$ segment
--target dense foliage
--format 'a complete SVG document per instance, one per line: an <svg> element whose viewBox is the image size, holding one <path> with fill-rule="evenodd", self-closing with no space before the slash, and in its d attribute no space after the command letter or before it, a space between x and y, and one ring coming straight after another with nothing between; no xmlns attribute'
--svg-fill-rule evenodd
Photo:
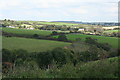
<svg viewBox="0 0 120 80"><path fill-rule="evenodd" d="M113 49L115 51L109 51L112 49L107 50L101 47L99 47L96 40L90 41L93 39L91 38L86 38L86 43L81 41L81 39L76 39L77 41L73 43L72 44L70 47L60 48L56 48L50 51L42 52L35 52L31 53L24 50L11 50L3 49L3 64L6 62L8 62L12 64L14 64L14 68L12 69L9 67L3 66L4 77L8 77L9 74L9 77L50 77L48 78L53 77L51 78L58 77L64 77L62 78L68 77L66 78L74 77L85 78L85 77L89 78L96 77L102 77L106 78L107 77L109 78L114 77L114 78L118 77L117 66L117 61L116 59L109 62L104 59L106 59L110 57L114 57L119 55L118 54L117 50ZM22 69L22 68L26 71L18 71L18 69ZM111 71L109 67L113 67ZM82 46L81 51L80 48ZM114 53L114 55L110 55ZM96 62L93 62L94 60ZM22 66L23 64L24 66L24 67ZM89 72L93 71L92 72L92 73ZM42 73L42 74L39 73L43 72ZM37 75L34 74L38 73L37 74ZM108 47L110 48L109 45ZM27 72L30 71L29 73ZM82 45L80 46L78 45ZM90 62L91 60L92 62ZM31 70L32 68L32 72Z"/></svg>

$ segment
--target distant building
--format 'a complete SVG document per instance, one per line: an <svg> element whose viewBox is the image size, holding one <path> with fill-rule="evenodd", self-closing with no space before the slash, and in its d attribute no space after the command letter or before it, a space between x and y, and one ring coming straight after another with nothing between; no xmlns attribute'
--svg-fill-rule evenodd
<svg viewBox="0 0 120 80"><path fill-rule="evenodd" d="M78 31L84 31L84 29L78 29Z"/></svg>
<svg viewBox="0 0 120 80"><path fill-rule="evenodd" d="M32 27L27 28L25 29L29 29L33 30L35 28Z"/></svg>
<svg viewBox="0 0 120 80"><path fill-rule="evenodd" d="M33 30L35 28L32 27L28 28Z"/></svg>
<svg viewBox="0 0 120 80"><path fill-rule="evenodd" d="M16 28L13 26L5 26L11 28Z"/></svg>

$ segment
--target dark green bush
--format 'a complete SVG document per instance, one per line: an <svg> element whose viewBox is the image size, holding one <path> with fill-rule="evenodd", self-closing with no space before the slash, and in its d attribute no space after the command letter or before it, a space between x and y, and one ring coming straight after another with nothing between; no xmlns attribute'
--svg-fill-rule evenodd
<svg viewBox="0 0 120 80"><path fill-rule="evenodd" d="M52 63L53 59L53 54L52 56L51 52L42 52L38 54L37 57L36 61L38 64L40 68L48 68L48 66Z"/></svg>
<svg viewBox="0 0 120 80"><path fill-rule="evenodd" d="M68 41L66 35L62 34L63 35L59 35L58 38L59 41Z"/></svg>

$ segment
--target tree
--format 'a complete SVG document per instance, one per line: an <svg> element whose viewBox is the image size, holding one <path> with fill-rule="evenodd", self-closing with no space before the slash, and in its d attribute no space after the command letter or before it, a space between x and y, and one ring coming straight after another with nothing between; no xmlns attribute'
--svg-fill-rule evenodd
<svg viewBox="0 0 120 80"><path fill-rule="evenodd" d="M22 28L21 24L19 27L20 28Z"/></svg>
<svg viewBox="0 0 120 80"><path fill-rule="evenodd" d="M51 64L53 60L53 56L52 56L51 52L40 52L42 53L38 53L37 58L36 60L40 68L48 68L48 64L49 66Z"/></svg>
<svg viewBox="0 0 120 80"><path fill-rule="evenodd" d="M26 28L25 24L23 27L24 28Z"/></svg>
<svg viewBox="0 0 120 80"><path fill-rule="evenodd" d="M64 50L61 48L55 48L52 52L53 57L57 64L61 65L66 63L66 58Z"/></svg>
<svg viewBox="0 0 120 80"><path fill-rule="evenodd" d="M14 50L13 52L12 59L14 59L14 62L16 65L23 64L25 60L27 60L26 56L27 58L28 56L28 52L26 50L20 49L18 50Z"/></svg>
<svg viewBox="0 0 120 80"><path fill-rule="evenodd" d="M66 35L62 34L63 35L59 35L58 38L59 41L68 41Z"/></svg>
<svg viewBox="0 0 120 80"><path fill-rule="evenodd" d="M34 38L38 38L40 36L38 34L34 34L33 36Z"/></svg>
<svg viewBox="0 0 120 80"><path fill-rule="evenodd" d="M4 27L8 26L10 25L6 22L3 22L5 23L1 25Z"/></svg>
<svg viewBox="0 0 120 80"><path fill-rule="evenodd" d="M104 49L104 50L108 51L112 48L111 47L108 43L97 43L97 47L100 48Z"/></svg>
<svg viewBox="0 0 120 80"><path fill-rule="evenodd" d="M5 18L4 21L7 21Z"/></svg>
<svg viewBox="0 0 120 80"><path fill-rule="evenodd" d="M53 30L52 35L57 35L57 33L58 32L54 31Z"/></svg>
<svg viewBox="0 0 120 80"><path fill-rule="evenodd" d="M10 21L10 19L7 20Z"/></svg>
<svg viewBox="0 0 120 80"><path fill-rule="evenodd" d="M2 62L12 62L11 55L12 55L11 51L10 51L7 49L2 49Z"/></svg>
<svg viewBox="0 0 120 80"><path fill-rule="evenodd" d="M91 37L87 37L85 41L86 43L93 44L97 44L97 39L92 39Z"/></svg>

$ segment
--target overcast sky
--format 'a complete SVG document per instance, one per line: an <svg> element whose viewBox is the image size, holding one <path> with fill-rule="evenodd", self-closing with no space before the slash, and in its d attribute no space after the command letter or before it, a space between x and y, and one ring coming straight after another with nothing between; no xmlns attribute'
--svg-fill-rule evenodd
<svg viewBox="0 0 120 80"><path fill-rule="evenodd" d="M120 0L0 0L0 19L6 19L23 20L31 20L48 21L74 21L91 22L114 22L118 21L118 1Z"/></svg>

